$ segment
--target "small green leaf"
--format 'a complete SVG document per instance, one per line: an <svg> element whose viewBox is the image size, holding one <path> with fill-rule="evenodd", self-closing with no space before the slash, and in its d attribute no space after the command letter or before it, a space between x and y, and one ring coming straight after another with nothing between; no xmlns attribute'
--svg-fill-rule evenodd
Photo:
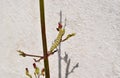
<svg viewBox="0 0 120 78"><path fill-rule="evenodd" d="M19 55L25 57L26 57L26 55L23 51L19 50L16 51L19 52Z"/></svg>
<svg viewBox="0 0 120 78"><path fill-rule="evenodd" d="M28 68L24 69L26 70L26 75L30 78L32 78L32 75L29 74L29 72Z"/></svg>

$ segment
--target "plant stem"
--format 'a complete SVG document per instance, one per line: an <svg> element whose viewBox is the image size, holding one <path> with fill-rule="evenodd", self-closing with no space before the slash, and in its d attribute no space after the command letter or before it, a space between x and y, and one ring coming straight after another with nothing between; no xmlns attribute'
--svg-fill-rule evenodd
<svg viewBox="0 0 120 78"><path fill-rule="evenodd" d="M58 74L59 78L61 78L61 41L59 45L58 56Z"/></svg>
<svg viewBox="0 0 120 78"><path fill-rule="evenodd" d="M45 57L47 54L47 48L46 35L45 22L45 17L44 13L45 15L44 10L44 0L39 0L40 9L40 13L41 23L41 31L42 35L43 49L43 53ZM44 60L45 74L45 78L50 78L49 67L49 61L47 56Z"/></svg>

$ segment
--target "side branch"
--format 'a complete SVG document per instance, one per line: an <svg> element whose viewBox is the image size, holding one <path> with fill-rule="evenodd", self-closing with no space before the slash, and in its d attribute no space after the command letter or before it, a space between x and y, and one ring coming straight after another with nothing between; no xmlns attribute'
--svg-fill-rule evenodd
<svg viewBox="0 0 120 78"><path fill-rule="evenodd" d="M54 53L58 51L58 50L53 51L55 52L49 52L46 56L42 56L30 54L28 54L20 50L17 50L18 53L19 51L19 55L24 57L28 56L31 57L35 57L40 58L38 60L34 59L35 62L39 62L40 60L48 58L49 56L54 54Z"/></svg>
<svg viewBox="0 0 120 78"><path fill-rule="evenodd" d="M75 36L75 33L70 33L72 34L68 34L66 38L61 41L62 42L63 42L69 39L70 37Z"/></svg>
<svg viewBox="0 0 120 78"><path fill-rule="evenodd" d="M32 57L36 57L40 58L44 56L35 55L29 54L28 54L20 50L17 50L18 53L19 51L19 55L25 57L27 56Z"/></svg>

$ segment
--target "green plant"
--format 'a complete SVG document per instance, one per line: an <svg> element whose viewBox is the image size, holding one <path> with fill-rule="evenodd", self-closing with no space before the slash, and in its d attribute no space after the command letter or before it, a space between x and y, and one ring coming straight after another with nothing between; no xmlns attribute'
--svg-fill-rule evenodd
<svg viewBox="0 0 120 78"><path fill-rule="evenodd" d="M40 78L41 74L43 77L45 74L45 78L50 78L49 62L48 58L49 56L54 54L54 53L58 51L59 55L60 53L61 48L60 46L61 42L63 42L67 40L71 37L75 35L75 33L70 34L69 33L65 39L62 39L63 36L65 32L66 20L65 18L65 24L63 28L62 22L61 18L62 19L61 15L62 17L61 13L63 12L60 12L60 22L58 24L58 29L57 27L58 34L55 40L55 41L48 52L47 48L46 35L45 19L44 4L44 0L39 0L40 8L40 16L41 22L40 20L41 24L41 32L42 36L43 50L43 56L35 55L31 54L27 54L27 53L20 50L16 50L20 53L18 54L24 57L28 56L31 57L35 57L39 58L38 60L34 59L35 62L38 62L43 59L44 61L44 67L41 71L39 68L36 64L37 63L33 63L33 67L35 70L34 74L35 78ZM32 76L29 72L28 68L24 69L26 70L26 75L30 78L32 78ZM61 62L59 62L59 65L62 65L61 64ZM59 45L59 49L55 49L58 47ZM60 58L60 54L58 57ZM59 74L61 71L60 69ZM62 59L58 60L61 61L61 60ZM61 66L58 66L60 67L61 67ZM60 74L59 76L61 76Z"/></svg>

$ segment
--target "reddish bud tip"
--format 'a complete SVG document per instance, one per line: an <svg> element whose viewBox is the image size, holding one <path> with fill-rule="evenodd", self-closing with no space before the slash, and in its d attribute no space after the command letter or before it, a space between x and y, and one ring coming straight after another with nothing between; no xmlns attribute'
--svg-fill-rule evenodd
<svg viewBox="0 0 120 78"><path fill-rule="evenodd" d="M41 72L41 73L44 77L45 74L43 73L45 73L45 69L43 68Z"/></svg>
<svg viewBox="0 0 120 78"><path fill-rule="evenodd" d="M33 67L36 68L36 64L34 63L33 62Z"/></svg>
<svg viewBox="0 0 120 78"><path fill-rule="evenodd" d="M28 68L25 68L26 72L29 72Z"/></svg>
<svg viewBox="0 0 120 78"><path fill-rule="evenodd" d="M62 24L60 23L58 23L58 28L62 28Z"/></svg>

